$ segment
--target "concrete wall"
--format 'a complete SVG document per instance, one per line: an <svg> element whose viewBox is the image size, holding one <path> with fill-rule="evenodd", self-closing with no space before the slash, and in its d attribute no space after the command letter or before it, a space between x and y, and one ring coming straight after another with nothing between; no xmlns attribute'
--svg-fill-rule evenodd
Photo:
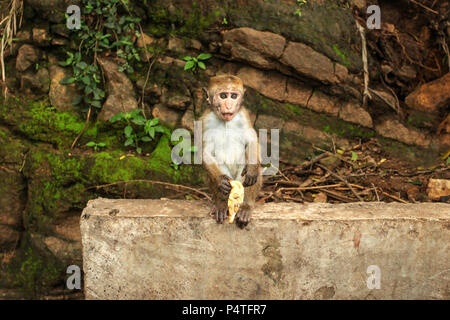
<svg viewBox="0 0 450 320"><path fill-rule="evenodd" d="M175 200L120 200L96 199L89 202L81 217L81 226L86 298L91 299L450 299L450 205L441 203L402 204L394 203L313 204L305 205L291 203L267 204L257 207L251 224L244 230L228 224L219 225L208 215L209 207L206 202ZM369 289L367 267L377 265L381 272L380 289Z"/></svg>

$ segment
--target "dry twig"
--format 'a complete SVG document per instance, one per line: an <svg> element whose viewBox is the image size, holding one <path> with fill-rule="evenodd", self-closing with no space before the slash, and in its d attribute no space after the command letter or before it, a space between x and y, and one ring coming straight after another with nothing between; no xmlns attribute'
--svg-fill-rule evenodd
<svg viewBox="0 0 450 320"><path fill-rule="evenodd" d="M118 185L124 183L126 184L132 182L141 182L155 184L163 185L164 186L175 189L180 189L178 188L189 190L197 193L203 196L207 199L211 201L212 201L211 197L207 194L197 189L190 187L182 185L169 183L160 181L141 179L134 179L136 180L118 181L113 183L94 186L89 187L84 190L104 188L110 186Z"/></svg>

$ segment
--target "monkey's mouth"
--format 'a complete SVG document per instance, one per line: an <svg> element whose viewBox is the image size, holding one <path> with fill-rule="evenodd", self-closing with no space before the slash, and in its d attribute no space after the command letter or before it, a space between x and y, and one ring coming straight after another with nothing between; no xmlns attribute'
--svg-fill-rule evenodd
<svg viewBox="0 0 450 320"><path fill-rule="evenodd" d="M221 114L223 119L226 121L228 121L230 120L234 117L234 113L224 113L222 112Z"/></svg>

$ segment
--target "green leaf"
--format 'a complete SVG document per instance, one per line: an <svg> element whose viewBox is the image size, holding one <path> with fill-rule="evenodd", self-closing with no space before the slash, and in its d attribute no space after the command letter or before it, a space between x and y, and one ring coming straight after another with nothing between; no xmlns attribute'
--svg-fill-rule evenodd
<svg viewBox="0 0 450 320"><path fill-rule="evenodd" d="M89 76L83 76L81 79L84 84L88 86L91 84L91 78L90 80Z"/></svg>
<svg viewBox="0 0 450 320"><path fill-rule="evenodd" d="M95 100L91 102L92 106L93 106L97 108L101 108L101 104L100 101Z"/></svg>
<svg viewBox="0 0 450 320"><path fill-rule="evenodd" d="M194 67L195 66L195 62L193 61L187 61L184 67L184 69L185 71L190 69Z"/></svg>
<svg viewBox="0 0 450 320"><path fill-rule="evenodd" d="M91 141L87 143L86 142L86 146L91 147L95 146L97 144L93 141Z"/></svg>
<svg viewBox="0 0 450 320"><path fill-rule="evenodd" d="M412 184L420 186L422 185L422 181L418 179L414 179L416 180L409 180L408 182Z"/></svg>
<svg viewBox="0 0 450 320"><path fill-rule="evenodd" d="M81 69L83 70L87 68L88 66L86 62L82 61L78 63L77 64L76 66Z"/></svg>
<svg viewBox="0 0 450 320"><path fill-rule="evenodd" d="M450 158L449 156L446 160L446 164L450 164Z"/></svg>
<svg viewBox="0 0 450 320"><path fill-rule="evenodd" d="M199 55L198 55L197 59L200 60L206 60L211 58L212 56L211 54L207 53L203 53Z"/></svg>
<svg viewBox="0 0 450 320"><path fill-rule="evenodd" d="M206 69L206 67L204 63L200 61L198 63L198 67L204 70Z"/></svg>
<svg viewBox="0 0 450 320"><path fill-rule="evenodd" d="M155 134L155 129L152 127L150 127L149 130L149 134L154 140Z"/></svg>
<svg viewBox="0 0 450 320"><path fill-rule="evenodd" d="M101 142L96 145L99 147L104 147L107 145L105 143Z"/></svg>
<svg viewBox="0 0 450 320"><path fill-rule="evenodd" d="M72 103L73 106L75 106L79 104L83 101L83 96L79 95L74 99L74 101Z"/></svg>
<svg viewBox="0 0 450 320"><path fill-rule="evenodd" d="M141 139L141 141L146 142L150 142L152 139L151 138L147 136L143 136Z"/></svg>
<svg viewBox="0 0 450 320"><path fill-rule="evenodd" d="M66 84L70 84L76 81L76 78L72 77L67 77L61 80L60 81L59 83L64 85Z"/></svg>
<svg viewBox="0 0 450 320"><path fill-rule="evenodd" d="M351 150L352 157L351 155L351 160L354 161L356 161L358 158L358 156L356 152L352 151Z"/></svg>
<svg viewBox="0 0 450 320"><path fill-rule="evenodd" d="M128 146L133 144L133 138L129 137L131 138L129 138L125 141L124 146Z"/></svg>
<svg viewBox="0 0 450 320"><path fill-rule="evenodd" d="M142 151L141 147L137 147L136 151L140 154Z"/></svg>
<svg viewBox="0 0 450 320"><path fill-rule="evenodd" d="M145 120L144 119L136 118L132 120L132 122L138 125L143 125L145 124Z"/></svg>
<svg viewBox="0 0 450 320"><path fill-rule="evenodd" d="M141 115L139 114L143 111L140 109L135 109L129 112L130 116L134 118L139 115Z"/></svg>
<svg viewBox="0 0 450 320"><path fill-rule="evenodd" d="M159 118L154 118L150 120L149 119L149 124L150 126L154 126L159 123Z"/></svg>
<svg viewBox="0 0 450 320"><path fill-rule="evenodd" d="M154 127L155 131L156 132L163 133L167 133L167 132L164 127L160 126L156 126Z"/></svg>
<svg viewBox="0 0 450 320"><path fill-rule="evenodd" d="M125 136L128 137L132 134L133 130L133 128L129 125L125 127L124 130Z"/></svg>
<svg viewBox="0 0 450 320"><path fill-rule="evenodd" d="M186 56L182 59L186 61L190 61L194 58L190 56Z"/></svg>

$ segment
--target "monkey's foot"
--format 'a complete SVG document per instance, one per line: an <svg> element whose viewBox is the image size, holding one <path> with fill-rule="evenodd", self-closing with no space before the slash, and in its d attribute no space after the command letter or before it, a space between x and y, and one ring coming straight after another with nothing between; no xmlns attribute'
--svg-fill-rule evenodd
<svg viewBox="0 0 450 320"><path fill-rule="evenodd" d="M228 217L228 207L224 206L222 208L222 206L220 207L215 207L213 208L213 212L215 216L216 221L219 223L223 223L226 218Z"/></svg>
<svg viewBox="0 0 450 320"><path fill-rule="evenodd" d="M248 224L250 220L251 213L251 209L245 206L240 208L236 215L236 223L238 227L242 229L246 227Z"/></svg>

